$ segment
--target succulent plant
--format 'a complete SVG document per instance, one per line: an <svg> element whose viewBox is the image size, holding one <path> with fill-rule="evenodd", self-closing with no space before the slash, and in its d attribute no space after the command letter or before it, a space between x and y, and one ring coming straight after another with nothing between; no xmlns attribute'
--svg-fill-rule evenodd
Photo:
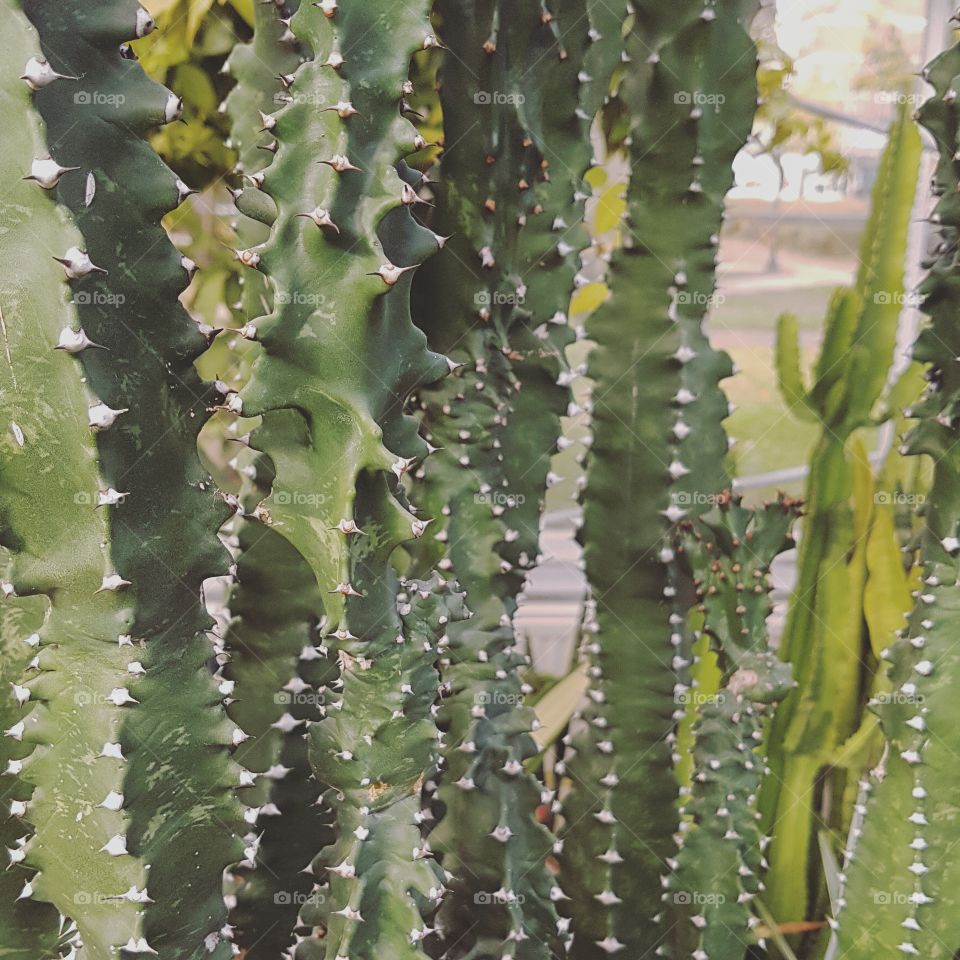
<svg viewBox="0 0 960 960"><path fill-rule="evenodd" d="M441 581L412 585L403 601L390 554L417 533L419 520L408 508L401 478L429 449L402 408L408 393L449 373L447 358L430 351L410 320L410 273L440 245L434 233L418 225L411 215L408 189L395 168L415 146L416 128L400 113L411 55L434 46L425 4L398 18L386 2L306 5L291 19L291 32L314 55L288 79L289 103L275 114L276 154L261 183L278 211L266 245L239 253L242 261L265 272L274 287L274 311L254 324L262 349L242 401L243 414L263 418L250 443L270 458L275 473L270 494L257 508L258 517L291 542L310 565L324 598L327 633L322 642L338 658L342 674L322 720L310 727L310 761L335 810L337 841L324 852L325 876L317 876L321 904L310 935L297 945L296 955L421 957L428 919L442 892L442 878L421 838L421 789L438 764L440 739L433 714L439 642L446 622L462 615L455 592Z"/></svg>
<svg viewBox="0 0 960 960"><path fill-rule="evenodd" d="M863 778L845 853L844 875L833 926L838 928L828 954L833 957L921 956L938 960L955 956L960 937L955 898L958 871L950 852L952 826L958 815L954 751L956 702L952 682L958 670L954 632L956 623L960 508L960 464L957 457L958 340L956 326L957 280L956 254L960 225L955 197L958 174L956 155L960 123L954 92L960 61L960 47L954 46L930 63L923 74L934 90L918 117L933 136L940 154L932 188L938 198L931 220L940 230L922 289L922 308L930 319L913 349L914 359L927 365L928 387L923 401L911 411L919 421L907 438L905 453L930 455L934 463L934 481L924 508L925 528L919 543L923 577L908 628L888 653L892 689L874 702L886 737L886 749L878 766Z"/></svg>
<svg viewBox="0 0 960 960"><path fill-rule="evenodd" d="M574 784L563 810L568 826L564 834L561 879L572 901L563 908L573 920L572 955L578 959L605 957L618 951L651 952L663 943L665 925L654 925L678 819L670 746L677 707L686 691L685 583L670 543L670 527L684 516L694 516L728 485L724 469L727 441L721 424L728 407L717 381L731 372L729 358L711 348L700 327L713 291L715 258L725 193L732 182L731 161L750 131L755 99L755 56L746 29L755 4L693 2L679 5L634 4L634 19L624 42L628 62L617 96L630 118L629 156L631 168L623 249L614 254L608 277L610 297L589 322L588 333L596 342L587 374L593 379L593 431L582 538L597 612L585 647L590 659L590 704L566 767Z"/></svg>
<svg viewBox="0 0 960 960"><path fill-rule="evenodd" d="M554 839L535 819L537 806L554 800L523 767L536 748L529 734L534 714L522 704L529 690L519 674L524 664L512 629L518 594L538 554L540 518L563 413L570 397L564 347L574 338L566 316L581 249L586 245L583 175L590 161L589 124L592 117L581 108L582 66L590 41L579 4L522 2L438 3L445 54L439 77L446 147L440 165L431 226L447 239L448 254L426 264L414 281L415 318L433 344L459 363L453 377L419 393L424 423L439 451L417 474L414 496L428 527L414 554L420 568L436 563L454 572L465 592L474 617L448 631L450 644L442 675L448 692L439 718L449 737L446 770L438 795L444 817L430 839L454 880L437 922L447 956L548 957L558 946L554 898L561 895L545 865Z"/></svg>
<svg viewBox="0 0 960 960"><path fill-rule="evenodd" d="M205 342L176 298L188 280L177 253L167 240L159 219L182 199L184 190L141 138L152 126L175 118L178 102L124 55L124 43L151 29L150 17L134 3L29 3L24 6L43 48L21 67L45 124L47 144L35 143L32 163L21 157L31 190L58 197L77 225L51 237L39 265L55 249L74 301L70 312L54 308L43 323L63 322L57 332L17 321L26 365L56 377L75 413L67 417L44 416L45 395L17 389L6 394L21 410L4 479L16 502L7 515L8 540L17 550L6 580L13 595L44 594L52 600L42 629L29 639L37 655L23 684L24 716L8 733L35 748L23 762L22 778L35 788L24 818L36 826L23 863L37 870L24 895L51 902L78 927L72 943L93 959L158 950L171 957L230 956L232 951L219 932L226 918L221 872L239 853L240 810L234 793L240 771L229 755L234 733L209 670L208 616L200 601L200 583L226 566L215 531L228 513L196 456L196 435L215 399L191 367ZM14 478L16 468L50 477L46 500L65 511L56 521ZM53 473L44 464L51 448L43 438L53 422L64 432L54 443L64 470Z"/></svg>
<svg viewBox="0 0 960 960"><path fill-rule="evenodd" d="M831 303L822 350L814 369L812 386L807 388L801 375L795 319L782 316L778 333L778 364L781 390L794 411L822 427L805 492L805 519L798 559L798 579L779 653L792 664L798 685L778 711L772 727L770 761L776 775L766 781L761 802L767 829L775 836L770 851L767 904L778 921L803 919L807 911L815 784L821 770L858 725L864 656L861 601L867 572L866 541L851 503L857 465L851 441L857 430L874 422L874 408L885 387L894 353L903 296L903 266L920 150L919 135L903 110L891 133L874 189L872 211L865 231L858 278L853 288L837 290Z"/></svg>
<svg viewBox="0 0 960 960"><path fill-rule="evenodd" d="M793 542L789 531L798 511L795 503L783 498L756 512L744 508L736 497L723 496L709 513L690 524L679 544L694 578L704 630L710 637L722 672L721 687L698 702L692 786L687 788L678 838L679 847L663 897L673 918L681 919L669 933L678 956L708 957L714 960L742 960L754 937L751 932L758 924L750 904L761 888L763 852L769 839L761 834L757 800L766 764L762 746L765 720L791 687L790 669L768 646L766 621L771 611L769 573L773 559ZM699 691L692 687L691 694L696 701Z"/></svg>

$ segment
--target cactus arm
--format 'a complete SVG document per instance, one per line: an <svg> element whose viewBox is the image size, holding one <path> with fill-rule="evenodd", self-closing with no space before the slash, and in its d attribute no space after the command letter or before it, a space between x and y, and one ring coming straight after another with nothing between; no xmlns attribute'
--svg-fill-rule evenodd
<svg viewBox="0 0 960 960"><path fill-rule="evenodd" d="M796 315L784 314L778 318L776 333L775 358L778 386L790 412L799 418L816 421L816 416L809 408L809 403L801 369L801 356Z"/></svg>
<svg viewBox="0 0 960 960"><path fill-rule="evenodd" d="M262 184L278 210L269 241L249 259L269 275L275 291L275 311L255 323L262 349L243 395L244 414L264 418L251 442L271 459L275 478L258 514L308 560L322 595L329 633L324 641L339 658L343 676L322 720L310 727L310 762L335 811L337 840L314 867L324 900L314 931L296 947L297 956L422 958L426 924L443 884L421 841L420 790L438 764L438 731L431 711L437 687L437 647L451 599L439 584L413 590L427 596L401 601L389 558L397 546L415 536L415 516L407 510L398 478L428 450L402 406L409 392L449 372L446 358L430 352L409 318L410 271L438 247L437 238L412 220L395 166L412 150L415 130L398 111L411 55L432 43L424 4L400 14L387 2L344 0L338 5L302 5L290 27L314 58L295 71L290 103L276 114L277 153ZM329 214L329 225L309 216L317 207ZM335 67L335 51L346 61Z"/></svg>
<svg viewBox="0 0 960 960"><path fill-rule="evenodd" d="M230 921L236 928L234 941L251 960L272 960L292 945L301 910L309 910L315 903L310 867L318 846L331 842L329 809L320 799L322 788L312 778L304 735L305 724L321 719L324 688L336 678L336 662L316 648L314 631L323 602L311 569L283 536L253 521L237 517L237 583L230 593L230 621L224 644L230 659L223 673L235 687L235 700L228 709L231 717L250 739L237 748L236 759L259 778L255 790L245 791L250 832L246 837L248 856L236 875ZM284 98L282 82L301 63L296 43L283 17L290 11L259 2L254 9L255 28L252 40L233 49L227 65L237 82L225 101L231 120L231 141L238 154L237 170L247 181L235 195L241 217L236 225L237 245L245 250L266 240L277 211L271 197L256 186L272 155L264 148L272 138L272 115ZM237 458L241 471L250 478L240 496L246 510L252 510L269 489L272 472L268 461L244 449ZM243 315L250 317L269 309L272 293L267 278L253 270L241 275ZM255 355L256 346L239 341L247 358Z"/></svg>
<svg viewBox="0 0 960 960"><path fill-rule="evenodd" d="M680 547L692 569L705 628L714 642L724 678L717 693L705 699L697 723L693 782L683 810L691 822L685 822L664 900L685 917L676 932L679 945L694 955L696 950L715 960L742 960L756 924L750 904L758 892L765 840L758 826L757 798L766 763L757 746L762 741L765 719L790 688L790 668L768 649L765 624L769 613L769 571L775 556L790 545L789 529L797 513L796 505L783 499L754 514L726 496L712 512L691 526Z"/></svg>
<svg viewBox="0 0 960 960"><path fill-rule="evenodd" d="M113 741L125 708L106 699L112 687L124 686L131 652L117 647L116 636L126 632L127 606L118 593L95 593L113 565L104 545L111 539L106 512L93 509L98 490L105 488L86 421L91 400L72 357L56 349L62 330L78 330L77 310L68 303L62 272L49 253L83 245L78 232L49 194L23 178L35 158L48 155L42 126L21 73L40 58L39 42L17 4L6 2L0 8L9 55L3 60L3 103L26 120L10 125L0 156L9 193L7 227L0 242L5 265L0 293L4 358L0 396L4 427L0 489L3 542L12 552L5 556L5 619L34 597L42 598L40 629L17 634L18 659L32 666L14 680L12 717L5 727L4 751L23 777L16 797L2 815L22 837L24 820L34 826L34 836L17 852L10 878L20 880L16 902L4 902L4 947L33 955L58 956L55 919L50 931L32 925L50 917L49 902L80 925L71 929L71 946L82 940L96 957L138 931L138 905L121 899L99 899L145 886L143 866L131 858L111 858L99 850L113 835L125 833L128 814L100 806L110 792L123 793L123 772L118 762L97 758L105 740Z"/></svg>
<svg viewBox="0 0 960 960"><path fill-rule="evenodd" d="M103 488L124 492L123 502L109 507L111 571L128 584L108 580L108 592L123 604L124 617L115 634L132 637L137 657L120 644L114 655L141 664L143 675L128 674L133 703L95 749L74 747L73 756L97 759L105 741L120 744L125 761L103 757L95 764L122 770L123 826L113 847L125 843L127 854L98 853L137 874L137 890L147 890L148 901L134 904L137 930L108 926L83 933L91 957L108 957L126 942L183 957L228 957L232 950L219 933L227 915L222 893L222 870L240 856L242 819L234 791L241 771L228 755L234 729L220 705L215 681L206 668L211 646L204 633L211 622L200 601L201 581L223 571L227 557L215 534L230 511L219 501L195 451L197 434L215 400L213 390L200 383L192 364L206 343L176 299L187 281L178 253L169 243L159 221L182 197L183 189L142 138L156 125L176 116L177 100L118 52L124 43L151 29L150 17L130 0L91 5L31 0L24 9L36 28L46 57L56 72L84 80L59 80L36 91L35 101L60 164L79 168L59 180L58 197L74 216L95 271L66 265L83 330L104 349L85 349L77 355L87 381L102 404L96 440ZM81 852L87 844L45 845L38 830L37 860L51 864ZM94 895L118 896L116 889L98 878ZM57 740L56 751L70 749L66 740ZM110 913L99 903L93 915Z"/></svg>
<svg viewBox="0 0 960 960"><path fill-rule="evenodd" d="M940 226L940 238L930 271L922 287L923 309L931 318L913 350L915 359L928 365L926 395L913 411L919 422L906 441L907 453L932 455L935 465L921 542L923 580L908 627L889 653L893 691L876 704L888 745L883 761L861 785L861 797L846 854L844 887L832 955L856 959L877 956L923 956L938 960L954 956L960 936L955 890L960 879L955 859L948 854L958 813L952 744L959 719L954 681L960 672L955 641L960 605L957 588L957 538L960 521L960 465L957 458L956 404L958 395L956 310L957 290L955 258L960 219L955 200L958 113L950 93L960 70L960 48L954 47L929 64L924 74L935 91L920 111L920 120L932 133L941 152L933 185L938 201L933 218Z"/></svg>
<svg viewBox="0 0 960 960"><path fill-rule="evenodd" d="M584 735L575 742L576 753L567 766L575 786L563 809L569 826L564 839L561 879L573 902L562 907L573 919L573 957L592 960L622 949L641 954L662 945L665 934L651 920L660 911L661 880L676 824L676 785L668 742L674 726L675 657L683 659L682 615L672 608L678 585L667 538L670 523L727 485L723 467L728 444L720 423L728 409L716 381L730 371L729 359L709 348L699 327L712 293L716 237L734 155L748 135L752 119L755 59L744 28L748 13L736 4L720 4L707 10L693 2L680 8L640 3L625 47L631 62L618 94L632 117L631 186L628 193L627 244L611 263L611 298L595 314L587 331L598 343L591 356L589 374L594 380L594 437L588 474L583 537L588 574L597 598L596 635L588 638L593 686ZM707 92L725 95L722 103L702 106L691 101Z"/></svg>

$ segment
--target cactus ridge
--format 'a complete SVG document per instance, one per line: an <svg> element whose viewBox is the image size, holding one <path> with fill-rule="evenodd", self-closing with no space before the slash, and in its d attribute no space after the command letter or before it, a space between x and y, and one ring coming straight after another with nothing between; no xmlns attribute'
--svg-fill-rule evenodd
<svg viewBox="0 0 960 960"><path fill-rule="evenodd" d="M677 785L671 758L676 698L686 690L685 578L668 537L672 524L707 505L726 488L726 437L721 424L729 409L717 382L731 372L729 357L710 348L701 326L714 289L714 268L724 197L732 182L731 161L750 133L755 101L755 54L746 30L756 4L691 2L668 7L652 3L637 3L623 53L630 63L617 92L633 121L628 140L631 170L623 248L614 254L607 283L612 293L588 323L588 334L597 342L587 370L593 381L593 428L582 536L596 607L584 625L591 687L583 728L563 765L575 784L566 802L561 879L571 900L561 906L576 931L570 954L578 960L597 960L624 949L641 953L659 948L671 923L655 926L677 817Z"/></svg>
<svg viewBox="0 0 960 960"><path fill-rule="evenodd" d="M880 716L887 743L882 762L860 783L860 795L845 854L844 880L831 955L855 959L890 955L952 958L960 945L960 923L951 899L960 879L955 859L948 854L958 812L952 747L957 723L957 700L952 681L960 669L955 639L960 607L957 590L960 519L960 469L957 412L960 384L958 361L956 256L960 234L960 212L955 199L958 179L957 150L960 140L960 115L953 96L960 70L960 47L954 46L931 62L923 72L934 91L919 113L919 121L932 133L940 153L932 187L937 200L931 219L940 231L920 293L929 322L914 345L914 359L928 365L925 397L911 412L919 421L905 441L906 454L927 454L935 461L933 484L924 507L925 526L919 544L924 574L908 626L885 656L889 659L892 690L871 703Z"/></svg>

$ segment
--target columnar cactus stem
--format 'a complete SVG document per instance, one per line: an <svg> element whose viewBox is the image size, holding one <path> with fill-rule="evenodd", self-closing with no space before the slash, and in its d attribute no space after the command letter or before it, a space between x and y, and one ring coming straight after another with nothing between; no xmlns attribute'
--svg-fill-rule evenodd
<svg viewBox="0 0 960 960"><path fill-rule="evenodd" d="M238 548L237 585L230 593L230 625L224 643L230 661L223 672L236 689L229 713L249 738L237 751L236 759L259 777L256 789L244 792L250 831L246 837L248 857L236 873L230 921L236 928L234 940L250 960L273 960L293 944L300 909L309 906L315 879L309 869L318 845L331 842L329 807L318 799L322 787L311 777L304 726L322 717L325 686L337 678L336 662L316 645L317 618L324 604L311 569L283 536L239 515L235 520ZM272 2L255 5L255 33L250 43L234 47L227 65L238 82L225 101L231 120L231 143L238 153L238 170L246 181L235 197L241 215L235 229L240 247L247 248L265 241L276 212L275 204L258 186L273 154L264 148L272 141L272 115L287 97L282 80L300 64L298 45L285 20L289 10ZM268 460L244 448L234 461L248 480L239 500L250 511L269 489L272 473ZM268 279L254 270L241 277L245 317L268 311L272 295ZM252 361L256 345L239 341Z"/></svg>
<svg viewBox="0 0 960 960"><path fill-rule="evenodd" d="M215 534L228 514L196 456L196 436L215 400L192 367L205 342L177 300L188 278L159 221L186 192L142 139L153 125L175 119L179 102L123 54L124 44L153 28L149 15L130 0L101 3L29 1L24 7L38 33L53 82L33 82L35 102L47 126L48 148L32 166L35 191L57 189L83 236L62 249L51 241L76 304L78 326L60 334L60 363L78 364L92 393L85 422L96 437L98 476L88 441L78 434L72 454L60 453L60 464L88 463L84 476L60 477L95 550L86 552L71 533L70 567L54 583L50 545L80 526L61 524L40 544L20 553L9 582L18 593L44 592L64 601L64 621L53 606L39 638L39 674L28 684L38 705L26 720L24 739L38 744L22 774L36 789L27 816L38 826L26 860L41 871L32 891L76 920L86 958L102 960L152 951L171 958L226 958L233 952L220 933L227 914L222 894L222 870L241 855L242 818L234 792L241 770L228 756L234 734L209 671L208 617L200 601L201 582L224 571L228 559ZM51 490L47 502L66 504L68 494ZM51 363L47 352L35 351L35 362Z"/></svg>
<svg viewBox="0 0 960 960"><path fill-rule="evenodd" d="M845 882L837 918L839 928L829 956L860 960L876 957L913 956L942 960L954 958L960 939L960 921L954 896L960 882L960 864L950 852L960 811L957 793L955 741L958 719L958 699L955 683L960 667L956 638L958 618L958 557L960 553L960 429L958 419L960 337L957 328L957 251L960 238L960 212L956 204L960 139L960 115L955 98L956 78L960 70L960 47L955 46L934 60L924 72L934 94L920 110L920 120L934 136L940 153L933 189L939 199L931 219L941 228L929 273L921 289L930 323L917 340L913 358L928 365L926 398L912 412L920 421L906 441L907 454L928 454L934 461L934 481L924 511L926 526L921 541L923 581L908 628L890 653L893 690L876 705L888 743L882 762L861 784L861 793L846 853Z"/></svg>
<svg viewBox="0 0 960 960"><path fill-rule="evenodd" d="M327 850L322 924L297 946L298 956L422 958L428 917L442 892L442 878L421 839L420 790L437 767L440 743L432 709L438 681L435 660L445 621L457 618L457 599L441 582L410 588L422 597L401 601L390 559L395 547L417 535L418 519L408 510L400 479L429 449L402 408L409 392L448 373L447 358L431 353L409 317L410 274L441 242L411 218L405 184L394 169L414 147L416 132L400 110L411 55L434 44L424 2L399 12L388 0L343 0L300 7L290 29L312 56L288 81L291 102L274 115L275 157L262 183L278 210L267 244L239 253L244 263L261 268L274 282L275 311L255 323L262 350L243 396L243 414L264 417L251 443L271 458L275 473L271 494L257 509L261 518L294 545L310 564L324 598L328 634L324 641L339 659L343 675L324 719L310 727L312 765L336 812L337 843Z"/></svg>
<svg viewBox="0 0 960 960"><path fill-rule="evenodd" d="M293 944L293 933L301 907L308 903L314 882L309 868L318 843L332 842L329 807L319 799L320 787L312 777L307 757L306 726L323 716L324 689L337 678L336 662L316 645L317 616L324 604L311 570L285 538L251 521L240 521L236 585L230 593L230 624L224 642L229 660L223 671L235 700L227 710L248 738L238 748L234 757L258 778L256 788L245 792L248 824L246 870L238 871L230 922L236 927L235 942L251 960L273 960ZM269 481L267 465L259 461L259 482ZM263 492L249 494L259 500Z"/></svg>
<svg viewBox="0 0 960 960"><path fill-rule="evenodd" d="M451 255L429 262L413 283L417 319L432 343L460 363L454 377L420 394L430 441L442 449L419 474L414 498L431 522L417 551L419 561L452 569L465 590L474 618L452 630L443 676L449 693L440 717L449 738L446 773L438 794L446 815L430 839L454 879L437 924L447 956L548 957L556 948L557 918L552 899L562 895L545 867L554 840L534 819L537 805L554 801L522 767L535 748L529 733L534 716L522 704L527 689L517 674L525 659L516 650L512 623L523 582L538 553L540 518L550 465L570 395L563 349L573 337L566 314L581 249L585 246L583 174L590 162L589 119L579 103L589 26L576 3L527 1L518 4L441 2L442 40L448 50L439 77L446 149L441 162L432 227L448 238Z"/></svg>
<svg viewBox="0 0 960 960"><path fill-rule="evenodd" d="M732 182L731 162L749 133L755 104L755 55L746 29L756 3L690 1L667 6L653 1L634 4L634 19L625 43L629 64L618 94L631 118L629 149L631 172L624 248L614 255L608 279L612 296L593 317L587 332L598 342L592 356L594 438L585 504L584 553L597 607L588 648L592 683L585 727L567 767L575 786L563 809L568 823L560 871L575 932L571 953L578 960L592 960L622 951L643 954L661 946L670 924L655 926L676 818L677 783L670 763L676 696L685 692L684 582L667 535L673 522L697 512L728 485L723 466L728 442L721 425L728 408L717 381L731 372L729 358L711 349L700 327L713 291L715 258L725 193Z"/></svg>
<svg viewBox="0 0 960 960"><path fill-rule="evenodd" d="M777 712L772 725L770 762L775 774L765 781L761 805L772 839L766 904L779 922L802 919L808 914L811 840L815 826L813 793L821 769L830 764L835 750L855 731L860 711L859 694L866 673L863 662L862 597L867 572L866 541L850 499L855 488L856 456L852 442L858 430L874 424L873 410L884 391L894 353L903 294L903 267L920 151L919 135L905 109L893 124L874 189L870 219L864 231L859 271L853 288L837 290L831 304L821 354L815 366L813 385L807 390L799 370L799 350L793 318L781 317L778 342L781 387L794 411L822 427L805 490L806 513L798 559L798 580L779 651L792 664L798 685ZM851 557L850 542L858 543Z"/></svg>
<svg viewBox="0 0 960 960"><path fill-rule="evenodd" d="M719 691L699 703L693 782L682 812L686 815L677 838L679 848L663 898L680 922L669 932L678 956L708 957L712 960L741 960L754 938L750 930L758 924L749 905L760 888L760 872L767 839L760 834L757 798L766 762L760 751L764 718L790 688L790 669L767 646L766 620L771 610L769 571L775 556L790 545L789 528L797 513L795 505L784 499L756 513L743 508L738 501L725 495L708 515L693 524L682 540L682 549L693 572L705 630L714 642L723 677Z"/></svg>

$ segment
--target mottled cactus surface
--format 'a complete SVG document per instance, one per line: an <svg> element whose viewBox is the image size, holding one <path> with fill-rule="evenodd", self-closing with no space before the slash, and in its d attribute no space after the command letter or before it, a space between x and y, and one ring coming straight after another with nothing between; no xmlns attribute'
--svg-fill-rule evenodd
<svg viewBox="0 0 960 960"><path fill-rule="evenodd" d="M935 138L940 155L933 183L937 202L931 218L940 231L921 293L929 322L915 345L913 358L928 365L926 396L913 412L920 422L907 438L906 453L930 455L935 463L934 481L925 510L925 531L920 542L923 578L908 628L888 654L893 688L876 706L888 744L880 764L860 783L860 797L845 856L845 882L835 922L840 926L830 953L837 960L912 956L948 960L960 950L960 920L955 901L960 869L950 847L960 809L956 786L957 695L953 685L958 669L956 626L960 612L958 589L960 494L957 411L960 344L956 320L958 301L956 257L960 224L957 196L960 117L955 101L955 85L960 66L960 48L954 47L933 61L924 72L934 92L920 111L920 120Z"/></svg>
<svg viewBox="0 0 960 960"><path fill-rule="evenodd" d="M670 746L677 709L686 694L685 607L691 593L675 563L668 530L678 519L699 514L726 486L726 437L721 425L728 408L717 382L732 372L728 356L712 350L700 327L714 287L714 270L724 195L732 183L731 162L750 131L755 99L755 56L746 29L755 5L734 3L637 4L625 45L628 66L618 94L631 117L629 156L632 168L622 250L615 253L609 274L610 297L591 320L587 333L597 341L588 372L593 379L593 433L583 529L587 571L596 602L596 621L589 624L590 702L568 766L574 787L563 808L567 822L560 879L571 901L562 905L573 921L573 957L591 960L619 952L650 953L663 944L673 921L655 924L678 819Z"/></svg>

